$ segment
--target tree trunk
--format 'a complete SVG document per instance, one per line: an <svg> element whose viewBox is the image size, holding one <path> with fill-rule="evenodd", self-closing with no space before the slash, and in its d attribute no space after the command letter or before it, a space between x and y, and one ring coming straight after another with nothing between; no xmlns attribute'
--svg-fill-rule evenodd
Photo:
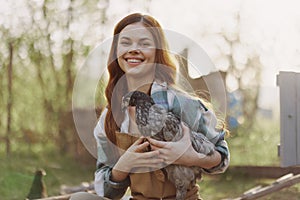
<svg viewBox="0 0 300 200"><path fill-rule="evenodd" d="M9 157L11 152L11 143L10 139L11 133L11 120L12 116L11 111L13 98L12 95L12 77L13 67L12 63L13 57L13 45L11 41L9 44L9 62L7 70L8 80L8 91L7 110L7 118L6 137L6 153L7 157Z"/></svg>

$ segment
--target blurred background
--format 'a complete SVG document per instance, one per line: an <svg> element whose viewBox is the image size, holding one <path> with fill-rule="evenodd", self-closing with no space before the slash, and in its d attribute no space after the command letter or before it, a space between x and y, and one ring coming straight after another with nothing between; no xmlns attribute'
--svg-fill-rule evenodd
<svg viewBox="0 0 300 200"><path fill-rule="evenodd" d="M72 92L77 72L83 65L88 54L96 47L112 35L114 25L122 18L130 13L139 12L151 15L161 23L162 27L185 35L202 47L224 79L227 97L227 122L232 135L227 138L231 151L232 165L254 166L280 166L280 160L277 153L277 146L280 142L279 111L279 89L276 83L276 77L280 71L300 72L300 22L299 1L291 0L140 0L0 0L0 148L0 194L5 199L24 199L28 193L36 168L44 168L47 174L45 180L49 196L58 195L62 185L77 185L84 181L92 181L96 160L83 146L73 122L72 109ZM237 196L245 190L261 181L264 183L269 181L255 178L237 178L232 174L225 174L214 177L208 177L201 182L204 199L218 199ZM296 186L276 195L291 195L289 199L298 198L300 187ZM103 97L100 93L95 101L99 113L103 105ZM190 79L211 73L197 74L190 67L189 71ZM233 192L226 186L229 182L236 185ZM101 91L105 85L99 82ZM87 121L93 125L96 121ZM78 112L85 112L84 108ZM220 191L216 196L216 191Z"/></svg>

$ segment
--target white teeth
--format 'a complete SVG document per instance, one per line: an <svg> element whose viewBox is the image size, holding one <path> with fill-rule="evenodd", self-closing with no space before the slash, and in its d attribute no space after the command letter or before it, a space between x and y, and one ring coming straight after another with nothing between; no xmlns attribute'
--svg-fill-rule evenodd
<svg viewBox="0 0 300 200"><path fill-rule="evenodd" d="M134 63L141 63L142 61L138 59L128 59L127 62Z"/></svg>

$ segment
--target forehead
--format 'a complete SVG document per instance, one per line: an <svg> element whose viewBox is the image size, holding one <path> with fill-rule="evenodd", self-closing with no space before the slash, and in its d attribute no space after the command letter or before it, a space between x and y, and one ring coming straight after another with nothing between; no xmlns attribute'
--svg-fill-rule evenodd
<svg viewBox="0 0 300 200"><path fill-rule="evenodd" d="M119 38L125 37L132 38L149 38L149 39L153 40L153 38L152 34L149 29L150 28L147 28L140 22L136 23L135 23L127 25L120 33Z"/></svg>

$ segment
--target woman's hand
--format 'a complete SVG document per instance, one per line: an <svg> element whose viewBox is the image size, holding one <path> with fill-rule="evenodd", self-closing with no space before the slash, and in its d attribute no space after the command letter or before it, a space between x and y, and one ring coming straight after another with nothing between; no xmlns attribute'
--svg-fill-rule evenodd
<svg viewBox="0 0 300 200"><path fill-rule="evenodd" d="M133 143L124 153L119 159L114 167L112 171L112 179L115 181L121 181L125 179L131 171L135 170L138 171L144 170L145 171L149 171L149 168L153 168L157 169L163 164L164 160L161 158L159 158L160 151L156 150L148 152L145 152L145 149L151 144L144 138L146 137L141 137Z"/></svg>
<svg viewBox="0 0 300 200"><path fill-rule="evenodd" d="M159 157L164 159L164 160L166 164L177 164L189 166L193 165L192 161L198 158L197 152L193 149L190 138L189 129L189 128L182 123L183 132L183 136L179 141L173 142L169 142L159 141L154 139L148 138L149 141L151 145L151 149L155 151L159 151L160 153Z"/></svg>
<svg viewBox="0 0 300 200"><path fill-rule="evenodd" d="M147 138L151 145L151 149L155 151L157 150L160 152L159 157L164 159L166 164L176 164L188 166L196 166L204 168L209 169L217 165L221 162L221 156L219 152L215 151L211 156L207 156L203 154L196 152L192 146L190 136L190 132L189 128L182 123L183 134L183 138L176 142L168 142L160 141L153 139Z"/></svg>
<svg viewBox="0 0 300 200"><path fill-rule="evenodd" d="M117 164L122 167L119 169L129 172L134 168L143 167L148 167L152 168L156 167L157 169L157 165L162 163L163 161L162 159L158 157L159 153L160 153L158 150L154 151L145 152L145 150L150 144L146 139L145 137L141 137L136 141L134 142L120 158Z"/></svg>

